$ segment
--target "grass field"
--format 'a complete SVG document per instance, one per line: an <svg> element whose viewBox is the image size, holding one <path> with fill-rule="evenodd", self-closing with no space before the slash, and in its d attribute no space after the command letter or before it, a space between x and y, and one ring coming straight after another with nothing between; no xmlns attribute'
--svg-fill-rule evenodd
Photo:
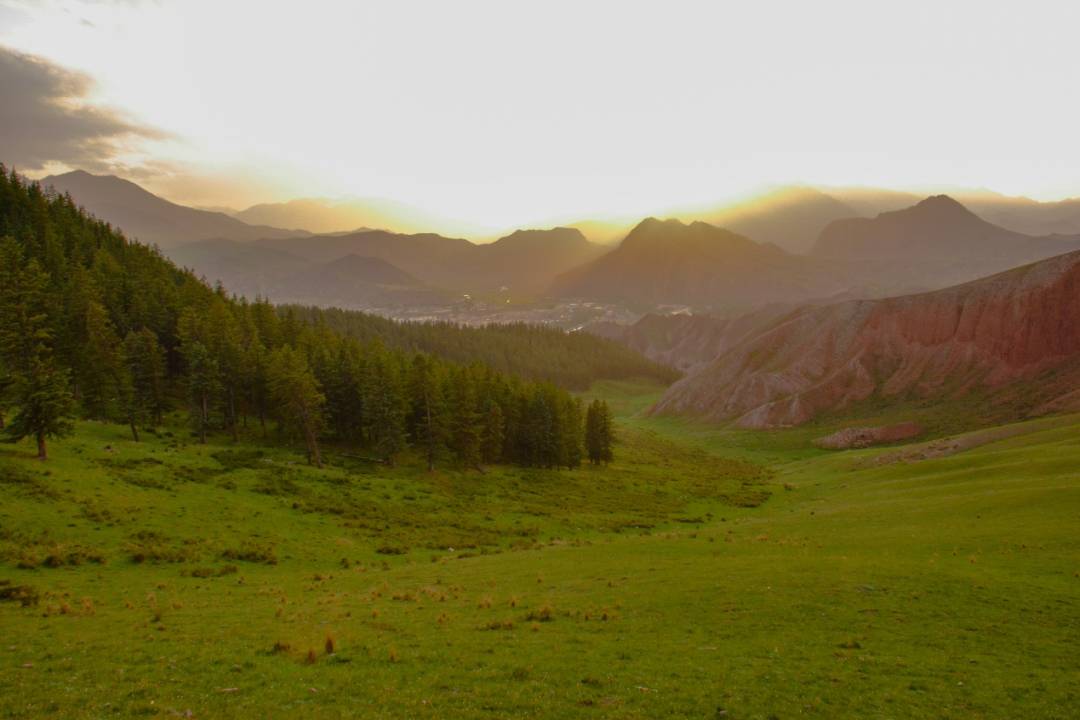
<svg viewBox="0 0 1080 720"><path fill-rule="evenodd" d="M1073 718L1080 709L1080 415L1030 421L951 455L877 464L892 448L826 454L808 444L816 428L769 433L735 432L637 416L657 389L625 383L596 386L619 413L622 445L612 467L558 472L494 468L485 474L374 467L330 453L334 468L311 471L296 452L219 440L202 448L178 424L136 446L120 427L86 423L42 465L21 445L0 448L0 717L69 717L662 718Z"/></svg>

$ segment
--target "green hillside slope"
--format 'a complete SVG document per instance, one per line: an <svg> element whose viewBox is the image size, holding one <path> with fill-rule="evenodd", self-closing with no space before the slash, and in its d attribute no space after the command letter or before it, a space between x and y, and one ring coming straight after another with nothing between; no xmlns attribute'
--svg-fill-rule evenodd
<svg viewBox="0 0 1080 720"><path fill-rule="evenodd" d="M835 717L1060 718L1075 708L1080 636L1080 543L1074 529L1080 506L1080 416L1017 425L964 452L918 461L873 464L896 450L790 453L782 433L730 450L648 420L622 425L623 453L607 471L496 470L486 475L423 471L417 458L390 470L327 454L333 467L318 472L280 448L234 446L222 438L202 447L166 433L135 446L117 427L84 422L47 467L33 460L29 444L2 450L0 602L0 712L8 717L64 716L323 717Z"/></svg>

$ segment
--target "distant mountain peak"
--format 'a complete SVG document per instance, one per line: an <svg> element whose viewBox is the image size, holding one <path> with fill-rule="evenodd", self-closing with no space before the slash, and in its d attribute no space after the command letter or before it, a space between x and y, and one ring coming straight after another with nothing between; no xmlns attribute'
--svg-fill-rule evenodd
<svg viewBox="0 0 1080 720"><path fill-rule="evenodd" d="M909 208L913 213L932 213L939 217L947 215L958 216L969 216L975 218L978 217L962 204L947 194L938 194L926 198Z"/></svg>
<svg viewBox="0 0 1080 720"><path fill-rule="evenodd" d="M132 181L112 175L95 175L83 170L74 170L63 174L44 177L39 182L44 187L53 187L57 193L69 193L76 203L92 214L122 230L128 237L164 247L213 238L228 238L236 240L252 240L264 237L296 237L308 233L283 230L275 227L250 225L222 213L197 209L177 204L154 194Z"/></svg>
<svg viewBox="0 0 1080 720"><path fill-rule="evenodd" d="M518 229L507 235L496 240L494 244L542 243L549 245L556 242L586 245L590 242L579 229L560 226L549 229Z"/></svg>

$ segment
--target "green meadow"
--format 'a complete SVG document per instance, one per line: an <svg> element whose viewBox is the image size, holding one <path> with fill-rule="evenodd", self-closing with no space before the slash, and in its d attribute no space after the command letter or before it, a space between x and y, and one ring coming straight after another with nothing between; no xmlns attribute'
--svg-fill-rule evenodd
<svg viewBox="0 0 1080 720"><path fill-rule="evenodd" d="M689 422L641 417L659 389L646 384L606 383L593 387L619 415L617 459L609 467L556 471L495 467L478 471L425 470L418 457L388 469L331 447L323 471L306 467L302 452L221 436L199 446L178 414L136 445L123 426L81 422L74 437L52 444L50 461L36 461L28 443L0 447L0 717L391 718L1073 718L1080 710L1080 416L1045 417L955 443L944 426L928 439L939 451L885 448L829 453L810 445L830 424L766 434L710 428Z"/></svg>

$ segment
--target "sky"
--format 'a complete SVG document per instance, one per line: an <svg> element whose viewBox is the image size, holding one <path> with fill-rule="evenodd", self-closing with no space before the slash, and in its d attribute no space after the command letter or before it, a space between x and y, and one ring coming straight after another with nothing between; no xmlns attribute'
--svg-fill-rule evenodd
<svg viewBox="0 0 1080 720"><path fill-rule="evenodd" d="M640 217L667 208L725 202L783 184L985 188L1047 200L1080 195L1080 42L1080 2L853 0L710 2L607 0L467 0L327 2L0 0L0 80L7 98L0 108L0 160L33 176L74 168L121 174L179 203L237 207L298 197L380 197L414 205L463 229L488 229L588 218Z"/></svg>

